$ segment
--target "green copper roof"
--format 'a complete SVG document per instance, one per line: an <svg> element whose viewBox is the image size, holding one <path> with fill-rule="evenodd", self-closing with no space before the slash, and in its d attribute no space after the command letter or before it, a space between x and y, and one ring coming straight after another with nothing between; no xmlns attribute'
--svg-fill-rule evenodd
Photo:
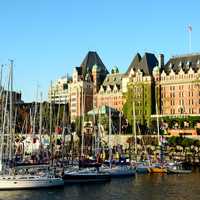
<svg viewBox="0 0 200 200"><path fill-rule="evenodd" d="M100 113L101 114L109 114L109 106L104 105L104 106L99 107L101 108L96 108L92 110L91 110L86 114L90 115L94 115L95 114L96 115ZM116 113L119 112L115 109L111 107L110 106L111 112L112 113Z"/></svg>

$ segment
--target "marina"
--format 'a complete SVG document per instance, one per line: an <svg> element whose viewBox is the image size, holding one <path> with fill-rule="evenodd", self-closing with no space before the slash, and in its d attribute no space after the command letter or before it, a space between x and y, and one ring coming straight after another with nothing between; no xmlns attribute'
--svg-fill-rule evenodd
<svg viewBox="0 0 200 200"><path fill-rule="evenodd" d="M41 199L41 198L50 200L59 199L84 200L92 199L105 200L110 200L121 199L119 200L135 199L139 200L140 199L144 200L155 199L172 200L177 199L184 200L199 200L200 196L199 191L199 184L200 174L195 172L191 174L173 175L163 175L157 174L137 175L133 178L123 179L116 179L110 182L102 183L98 183L86 184L84 183L76 185L67 185L63 188L53 189L41 189L36 192L32 190L14 191L0 191L0 199L15 200L28 200Z"/></svg>
<svg viewBox="0 0 200 200"><path fill-rule="evenodd" d="M161 2L157 0L125 1L108 0L96 1L65 1L17 0L1 2L0 22L2 30L0 34L0 200L188 200L200 200L200 51L199 47L200 41L199 11L200 2L196 1L192 2L165 1Z"/></svg>

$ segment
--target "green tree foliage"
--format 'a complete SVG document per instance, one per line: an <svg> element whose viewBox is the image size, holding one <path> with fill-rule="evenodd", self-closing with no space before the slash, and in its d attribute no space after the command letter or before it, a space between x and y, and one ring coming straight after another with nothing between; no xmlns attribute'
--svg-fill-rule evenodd
<svg viewBox="0 0 200 200"><path fill-rule="evenodd" d="M180 136L181 137L177 136L173 136L169 138L168 139L168 145L173 146L179 145L183 147L190 147L192 145L200 147L198 146L200 146L200 142L199 140L191 139L193 138L188 138Z"/></svg>
<svg viewBox="0 0 200 200"><path fill-rule="evenodd" d="M100 121L104 128L104 130L108 130L109 123L109 119L108 115L104 114L100 116Z"/></svg>
<svg viewBox="0 0 200 200"><path fill-rule="evenodd" d="M196 125L199 121L200 123L200 117L196 116L191 116L183 117L179 116L181 117L164 117L162 118L164 122L166 122L167 123L169 128L174 128L174 127L176 123L178 124L178 128L184 128L184 122L188 122L189 124L189 128L195 128Z"/></svg>

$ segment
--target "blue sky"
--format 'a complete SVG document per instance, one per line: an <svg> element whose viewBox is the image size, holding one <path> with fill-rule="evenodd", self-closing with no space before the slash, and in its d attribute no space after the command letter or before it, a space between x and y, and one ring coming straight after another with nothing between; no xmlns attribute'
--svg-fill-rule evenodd
<svg viewBox="0 0 200 200"><path fill-rule="evenodd" d="M189 53L187 25L192 24L192 52L200 52L200 14L199 10L200 6L200 2L196 0L185 1L177 0L169 0L165 1L157 0L62 0L0 0L0 64L8 63L8 59L14 59L15 64L14 69L14 86L16 90L21 90L23 100L28 101L33 101L36 97L36 88L39 83L39 90L43 91L45 98L47 98L47 91L51 80L55 80L67 73L71 74L73 66L79 66L81 62L89 50L97 51L106 66L109 70L116 64L123 73L127 68L136 52L144 53L145 51L155 53L165 53L166 60L172 55Z"/></svg>

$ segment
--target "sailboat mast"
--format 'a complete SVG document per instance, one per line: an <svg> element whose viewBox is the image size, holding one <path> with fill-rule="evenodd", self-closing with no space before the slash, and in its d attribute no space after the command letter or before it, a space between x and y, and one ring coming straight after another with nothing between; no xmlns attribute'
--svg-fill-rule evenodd
<svg viewBox="0 0 200 200"><path fill-rule="evenodd" d="M101 127L101 120L100 122L101 118L101 112L99 108L98 110L98 115L99 113L98 120L98 125L97 138L97 153L101 152L100 151L100 133L101 129L100 131Z"/></svg>
<svg viewBox="0 0 200 200"><path fill-rule="evenodd" d="M3 67L3 65L1 65L0 76L0 84L1 92L3 90L2 81Z"/></svg>
<svg viewBox="0 0 200 200"><path fill-rule="evenodd" d="M59 125L60 111L61 98L60 94L59 96L59 101L58 106L57 117L56 126L58 129ZM57 91L58 93L58 88Z"/></svg>
<svg viewBox="0 0 200 200"><path fill-rule="evenodd" d="M35 132L36 122L37 108L38 94L38 87L39 87L37 84L36 92L36 96L35 107L34 112L33 125L33 135L35 138Z"/></svg>
<svg viewBox="0 0 200 200"><path fill-rule="evenodd" d="M41 145L41 141L42 127L42 108L43 110L42 105L42 91L40 94L41 99L40 106L40 116L39 129L39 135L40 143Z"/></svg>
<svg viewBox="0 0 200 200"><path fill-rule="evenodd" d="M49 127L50 125L50 131L49 129L50 133L49 132L50 135L50 145L51 159L51 163L50 163L52 167L53 165L53 151L52 136L52 80L51 82L51 91L50 106L50 122Z"/></svg>
<svg viewBox="0 0 200 200"><path fill-rule="evenodd" d="M157 128L157 134L158 146L160 146L160 131L159 124L158 111L157 97L157 90L155 86L155 98L156 110L156 114Z"/></svg>
<svg viewBox="0 0 200 200"><path fill-rule="evenodd" d="M63 128L62 135L62 167L64 163L64 154L65 140L65 131L66 127L65 120L66 107L66 103L65 101L63 112L63 117L62 122L63 120L63 125L62 130Z"/></svg>
<svg viewBox="0 0 200 200"><path fill-rule="evenodd" d="M136 127L136 122L135 107L135 101L133 101L133 106L132 104L133 108L133 126L134 140L134 144L135 148L133 149L136 151L134 151L136 159L137 161L137 142Z"/></svg>
<svg viewBox="0 0 200 200"><path fill-rule="evenodd" d="M13 145L13 121L12 116L13 118L13 103L12 99L13 87L13 60L10 60L10 118L9 116L10 120L10 143L9 156L9 160L11 161L13 157L13 151L12 153L13 149L12 147Z"/></svg>
<svg viewBox="0 0 200 200"><path fill-rule="evenodd" d="M111 109L109 105L109 132L108 139L109 153L109 157L110 169L112 164L111 161L112 163L112 155L111 140L111 134L112 130L111 123Z"/></svg>
<svg viewBox="0 0 200 200"><path fill-rule="evenodd" d="M92 137L92 153L95 157L96 155L96 126L95 122L96 122L95 116L94 103L93 104L93 133L94 137Z"/></svg>
<svg viewBox="0 0 200 200"><path fill-rule="evenodd" d="M10 75L9 73L8 84L8 88L6 92L5 99L4 111L2 113L3 119L2 124L3 122L2 127L1 141L0 152L0 171L2 171L3 167L3 157L4 141L5 130L6 126L5 128L6 124L7 112L8 99L8 95L10 84ZM8 141L8 138L7 139Z"/></svg>
<svg viewBox="0 0 200 200"><path fill-rule="evenodd" d="M82 124L81 139L81 156L85 155L84 154L84 106L85 108L84 104L85 104L84 98L84 94L83 87L81 87L82 91L82 96L81 94L82 98Z"/></svg>
<svg viewBox="0 0 200 200"><path fill-rule="evenodd" d="M119 135L121 135L121 134L122 126L121 128L122 124L122 114L120 110L119 115Z"/></svg>

